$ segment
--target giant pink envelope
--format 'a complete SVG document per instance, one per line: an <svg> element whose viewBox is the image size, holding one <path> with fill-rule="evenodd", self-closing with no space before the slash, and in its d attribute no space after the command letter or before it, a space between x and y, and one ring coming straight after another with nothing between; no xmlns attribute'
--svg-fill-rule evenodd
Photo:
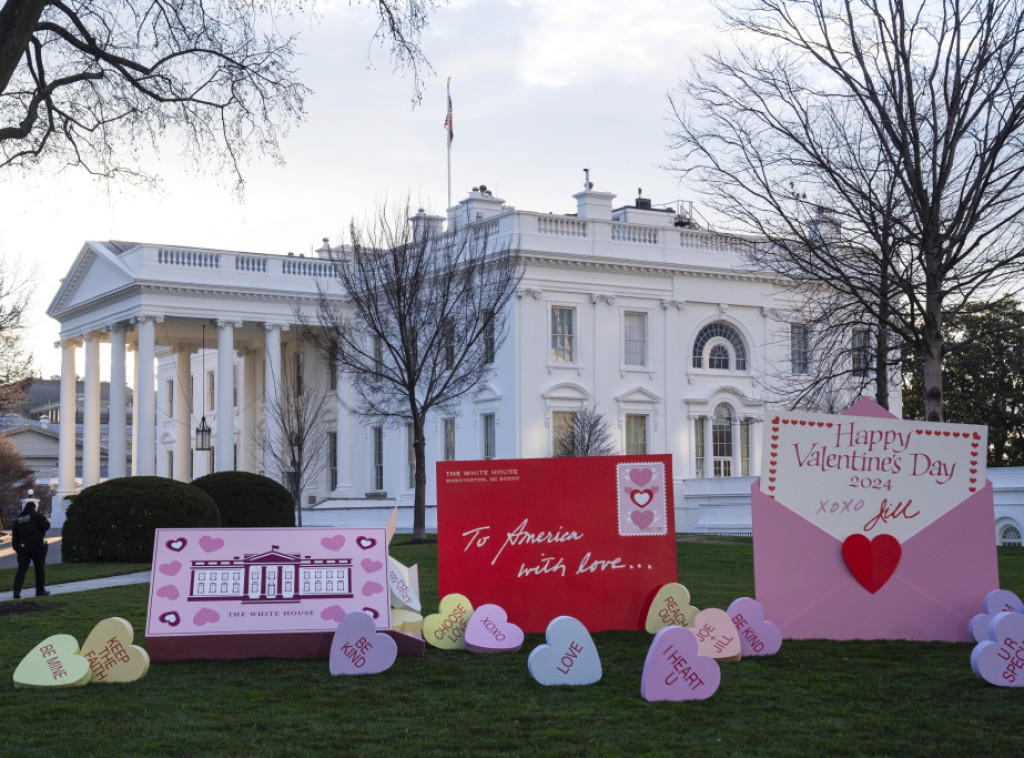
<svg viewBox="0 0 1024 758"><path fill-rule="evenodd" d="M757 481L752 486L752 515L756 598L762 605L767 619L778 625L787 639L879 639L970 641L969 624L989 590L999 586L996 558L992 486L990 482L902 544L902 556L892 577L873 595L856 581L842 557L842 542L762 492Z"/></svg>

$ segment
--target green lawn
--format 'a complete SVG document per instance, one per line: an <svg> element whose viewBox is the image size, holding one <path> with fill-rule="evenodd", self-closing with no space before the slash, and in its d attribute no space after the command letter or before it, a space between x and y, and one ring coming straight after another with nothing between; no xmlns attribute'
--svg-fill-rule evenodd
<svg viewBox="0 0 1024 758"><path fill-rule="evenodd" d="M127 618L142 636L148 584L23 601L46 610L0 617L0 668L7 676L0 688L0 708L6 728L0 753L20 756L247 755L282 756L316 754L395 755L458 753L538 755L678 755L693 751L709 755L950 755L967 752L1014 756L1024 750L1020 720L1024 691L992 687L974 676L969 666L970 644L887 642L785 642L779 655L723 665L722 687L710 700L690 703L648 703L640 697L640 676L651 637L642 631L594 634L605 672L599 684L580 688L545 688L532 681L525 658L543 637L531 634L520 654L484 656L428 649L425 659L400 658L390 671L371 677L330 677L325 660L158 663L140 683L58 691L14 690L9 675L30 646L49 635L66 631L82 641L96 622L113 614ZM751 540L713 538L679 542L679 575L699 607L724 607L737 596L753 594ZM436 609L436 548L395 545L392 554L406 564L419 563L426 613ZM1024 595L1024 549L999 549L1002 586Z"/></svg>

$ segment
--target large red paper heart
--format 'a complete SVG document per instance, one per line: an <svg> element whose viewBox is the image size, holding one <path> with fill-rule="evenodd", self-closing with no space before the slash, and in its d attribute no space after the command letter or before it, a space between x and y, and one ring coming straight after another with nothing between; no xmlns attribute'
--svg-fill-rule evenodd
<svg viewBox="0 0 1024 758"><path fill-rule="evenodd" d="M870 540L864 534L853 534L844 541L842 550L844 559L852 574L863 587L873 594L885 585L894 572L901 558L901 546L898 540L890 535L879 535Z"/></svg>

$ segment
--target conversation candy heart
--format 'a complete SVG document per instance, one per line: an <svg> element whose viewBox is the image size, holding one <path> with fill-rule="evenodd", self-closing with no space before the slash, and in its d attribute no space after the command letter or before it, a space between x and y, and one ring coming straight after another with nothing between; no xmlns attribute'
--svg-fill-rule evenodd
<svg viewBox="0 0 1024 758"><path fill-rule="evenodd" d="M92 673L91 683L121 683L137 681L145 676L150 666L150 660L146 650L133 644L133 629L130 623L120 617L112 617L99 622L89 634L81 649L81 654L89 663Z"/></svg>
<svg viewBox="0 0 1024 758"><path fill-rule="evenodd" d="M80 655L80 647L72 635L58 634L47 638L25 656L15 670L13 677L14 687L61 687L82 686L88 684L92 674L88 661Z"/></svg>
<svg viewBox="0 0 1024 758"><path fill-rule="evenodd" d="M678 701L707 699L717 691L722 676L717 661L699 654L697 639L691 631L682 627L670 626L659 631L654 637L645 660L641 682L641 696L647 701Z"/></svg>
<svg viewBox="0 0 1024 758"><path fill-rule="evenodd" d="M476 653L498 653L519 651L524 641L523 629L508 621L506 610L495 604L485 604L474 611L466 626L464 646L466 650Z"/></svg>
<svg viewBox="0 0 1024 758"><path fill-rule="evenodd" d="M352 611L344 616L338 625L332 641L329 659L329 670L332 675L355 675L380 673L391 667L397 658L397 643L389 635L376 632L375 623L371 615L363 611Z"/></svg>
<svg viewBox="0 0 1024 758"><path fill-rule="evenodd" d="M773 655L780 650L782 642L782 634L779 627L765 619L763 607L757 600L747 597L735 599L730 605L727 613L735 626L740 640L742 656L762 656Z"/></svg>
<svg viewBox="0 0 1024 758"><path fill-rule="evenodd" d="M602 668L599 654L587 629L579 620L569 616L560 616L550 622L546 631L546 643L534 649L528 659L528 670L537 682L546 686L569 685L586 685L598 682L602 675Z"/></svg>
<svg viewBox="0 0 1024 758"><path fill-rule="evenodd" d="M463 648L465 631L468 622L474 611L472 604L465 596L455 593L447 594L440 602L438 613L429 615L423 619L423 635L426 642L435 647L448 650Z"/></svg>
<svg viewBox="0 0 1024 758"><path fill-rule="evenodd" d="M690 592L684 585L677 583L669 583L664 585L658 590L649 607L646 618L645 628L647 632L654 634L664 627L673 625L677 626L692 627L694 619L698 613L698 609L690 604Z"/></svg>

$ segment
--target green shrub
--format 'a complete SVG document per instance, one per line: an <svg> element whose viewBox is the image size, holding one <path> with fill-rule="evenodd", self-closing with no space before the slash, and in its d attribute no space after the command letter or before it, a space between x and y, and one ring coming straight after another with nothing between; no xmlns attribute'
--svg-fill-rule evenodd
<svg viewBox="0 0 1024 758"><path fill-rule="evenodd" d="M138 476L114 479L89 487L71 497L62 534L62 560L67 561L112 561L151 562L155 530L159 528L182 527L221 527L221 517L215 502L204 492L186 483L156 476Z"/></svg>
<svg viewBox="0 0 1024 758"><path fill-rule="evenodd" d="M289 490L272 479L257 474L239 471L225 471L206 475L195 480L192 484L207 493L217 504L224 527L295 527L294 504Z"/></svg>

